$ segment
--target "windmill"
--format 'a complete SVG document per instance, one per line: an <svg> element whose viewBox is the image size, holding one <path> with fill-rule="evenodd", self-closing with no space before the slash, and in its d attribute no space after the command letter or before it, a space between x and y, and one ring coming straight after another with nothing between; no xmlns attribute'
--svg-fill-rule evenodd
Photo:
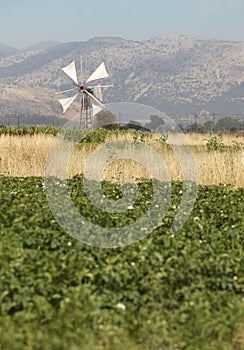
<svg viewBox="0 0 244 350"><path fill-rule="evenodd" d="M70 106L75 100L79 96L81 95L80 125L80 127L92 129L93 125L93 117L98 113L105 107L101 100L102 100L102 88L109 87L113 85L103 85L99 84L94 86L87 85L88 83L105 78L110 77L106 69L104 62L100 64L97 68L86 81L87 82L83 83L82 70L82 57L81 60L81 83L78 81L76 68L75 61L73 61L65 67L61 68L64 73L73 80L74 88L67 90L59 92L60 93L64 93L72 91L76 91L76 94L70 97L64 98L58 100L63 108L63 113L65 113Z"/></svg>

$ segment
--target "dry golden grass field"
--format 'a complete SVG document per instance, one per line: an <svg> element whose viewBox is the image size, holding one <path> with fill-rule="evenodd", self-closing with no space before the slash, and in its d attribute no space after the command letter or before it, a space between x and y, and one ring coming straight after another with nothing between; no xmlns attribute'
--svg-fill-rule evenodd
<svg viewBox="0 0 244 350"><path fill-rule="evenodd" d="M172 147L167 147L160 142L156 135L145 141L160 157L166 166L170 179L173 180L183 180L182 169L182 165L173 150L176 146L179 151L186 149L186 143L191 146L191 151L193 155L197 170L198 176L197 182L201 185L222 184L226 184L236 187L244 187L244 155L243 150L244 136L228 134L222 136L223 146L229 146L213 150L208 150L206 146L207 142L214 135L192 134L186 134L184 141L180 135L170 133L166 143ZM106 146L85 145L81 148L77 148L72 152L67 171L68 177L71 177L78 173L84 172L91 155L101 147L104 147L95 160L99 163L94 162L94 168L89 167L89 171L90 177L96 178L96 174L98 163L105 164L100 180L105 179L115 182L136 181L137 179L148 178L152 169L154 174L157 170L159 164L151 159L151 153L148 146L143 149L143 144L141 143L140 151L146 164L150 164L149 169L135 161L131 160L135 146L131 135L125 135L120 139L113 137ZM31 136L16 136L2 135L0 138L0 174L7 176L17 176L21 177L36 176L44 176L48 153L54 141L54 136L41 134ZM59 155L62 159L62 152L66 152L72 145L66 142ZM121 159L116 159L116 154L122 154Z"/></svg>

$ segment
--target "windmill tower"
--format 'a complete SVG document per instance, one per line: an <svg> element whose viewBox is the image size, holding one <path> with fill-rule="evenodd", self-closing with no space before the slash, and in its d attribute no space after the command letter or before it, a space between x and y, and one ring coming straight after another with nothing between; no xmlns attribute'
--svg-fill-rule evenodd
<svg viewBox="0 0 244 350"><path fill-rule="evenodd" d="M58 99L63 109L64 114L70 106L75 100L79 95L80 97L81 106L80 113L80 127L89 129L93 127L93 117L103 109L106 108L102 102L102 88L109 87L113 85L99 85L101 84L91 86L87 84L92 82L98 80L109 77L109 75L106 69L104 62L99 65L99 66L91 75L85 82L83 82L82 71L82 57L81 60L81 82L78 81L76 68L75 61L73 61L68 65L62 68L62 71L69 77L73 80L74 88L67 90L59 92L60 93L65 93L71 91L76 91L76 94L72 96L67 98Z"/></svg>

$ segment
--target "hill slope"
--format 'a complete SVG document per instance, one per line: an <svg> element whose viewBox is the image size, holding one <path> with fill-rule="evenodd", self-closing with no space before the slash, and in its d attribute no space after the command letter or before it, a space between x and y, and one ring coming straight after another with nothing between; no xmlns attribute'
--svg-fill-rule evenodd
<svg viewBox="0 0 244 350"><path fill-rule="evenodd" d="M166 36L144 41L132 41L114 37L94 38L84 42L63 43L40 48L21 50L0 57L0 82L2 87L8 84L15 84L20 89L24 88L26 96L25 105L21 107L29 113L35 112L32 106L32 95L35 88L56 91L70 87L70 81L60 69L75 59L78 63L82 54L83 58L83 70L86 78L104 60L112 78L106 81L114 83L114 87L104 92L104 102L133 101L153 106L173 116L188 115L192 113L214 112L221 116L242 113L244 109L244 43L202 39L182 36ZM12 90L9 96L5 95L1 97L0 109L2 114L8 113L8 106L11 101L11 109L19 110L19 105L15 107L15 94ZM43 113L61 114L61 110L57 101L57 96L52 95L52 102L43 101Z"/></svg>

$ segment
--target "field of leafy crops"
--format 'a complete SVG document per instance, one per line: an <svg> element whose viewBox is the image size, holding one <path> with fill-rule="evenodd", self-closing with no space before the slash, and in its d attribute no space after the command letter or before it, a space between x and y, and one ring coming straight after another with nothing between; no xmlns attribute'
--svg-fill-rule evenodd
<svg viewBox="0 0 244 350"><path fill-rule="evenodd" d="M227 186L218 186L199 187L194 209L183 228L174 235L170 230L180 200L182 184L177 182L172 184L172 194L170 207L161 226L139 242L122 248L108 249L93 247L78 242L61 229L54 219L48 205L42 177L20 178L0 177L0 223L1 227L0 252L0 350L40 349L51 350L111 350L133 349L138 350L174 350L178 349L197 350L244 350L244 240L243 201L244 189L234 189ZM139 184L139 201L132 210L126 211L123 215L94 213L84 193L82 177L77 176L69 181L69 189L76 206L89 219L119 225L135 220L146 210L152 196L152 187L150 181ZM116 201L121 192L119 186L104 182L103 192L111 199Z"/></svg>

